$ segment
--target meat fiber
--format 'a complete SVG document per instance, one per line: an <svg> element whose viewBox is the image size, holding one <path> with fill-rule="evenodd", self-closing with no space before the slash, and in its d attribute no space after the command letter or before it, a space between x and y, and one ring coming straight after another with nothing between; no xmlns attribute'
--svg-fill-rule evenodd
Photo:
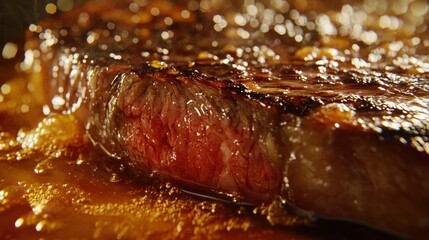
<svg viewBox="0 0 429 240"><path fill-rule="evenodd" d="M308 25L298 38L289 36L284 25L262 25L264 15L253 15L253 8L266 8L279 18L288 19L284 6L244 3L244 7L221 1L203 3L159 1L89 3L78 9L41 24L42 31L29 33L28 50L34 55L40 55L31 66L35 75L41 70L52 111L73 112L85 124L88 136L107 153L131 164L143 174L173 181L192 191L212 192L255 204L279 199L297 207L325 216L359 221L412 236L429 235L429 97L427 59L423 49L418 46L403 47L418 56L413 59L400 49L393 55L379 49L385 44L395 44L388 39L371 44L348 35L341 37L330 36ZM368 63L374 53L379 53L381 60ZM310 14L308 20L314 24L321 19Z"/></svg>

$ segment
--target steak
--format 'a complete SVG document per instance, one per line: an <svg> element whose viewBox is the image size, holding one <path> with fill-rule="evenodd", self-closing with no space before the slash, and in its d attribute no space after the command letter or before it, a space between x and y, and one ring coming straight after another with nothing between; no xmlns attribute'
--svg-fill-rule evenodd
<svg viewBox="0 0 429 240"><path fill-rule="evenodd" d="M335 34L327 30L342 30L340 23L332 23L328 15L313 12L301 13L282 1L231 3L227 1L180 2L164 1L126 1L102 2L90 2L75 10L43 23L28 34L27 51L34 58L30 65L34 81L42 81L52 111L75 114L86 126L87 135L108 154L129 163L142 174L175 182L187 189L207 194L214 193L257 205L278 199L296 207L325 216L362 222L415 237L429 236L429 89L427 48L409 41L397 41L406 37L405 33L388 31L362 23L364 38L351 31ZM421 42L428 41L427 36L416 31L414 36Z"/></svg>

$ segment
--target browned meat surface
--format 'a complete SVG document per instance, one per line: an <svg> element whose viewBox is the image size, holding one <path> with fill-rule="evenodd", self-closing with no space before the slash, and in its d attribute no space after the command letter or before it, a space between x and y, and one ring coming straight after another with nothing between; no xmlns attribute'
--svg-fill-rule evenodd
<svg viewBox="0 0 429 240"><path fill-rule="evenodd" d="M85 124L87 133L106 153L128 162L144 174L174 181L193 191L212 191L238 200L256 204L280 199L297 207L324 216L354 220L416 237L429 236L429 92L427 47L416 43L429 41L426 33L417 31L428 22L424 19L416 26L414 40L407 40L407 32L387 30L361 22L361 35L330 20L333 16L311 12L301 15L280 2L232 4L227 1L183 2L118 2L92 3L41 25L42 31L31 32L28 47L36 58L32 64L32 72L42 71L52 111L72 112ZM374 19L378 15L364 15Z"/></svg>

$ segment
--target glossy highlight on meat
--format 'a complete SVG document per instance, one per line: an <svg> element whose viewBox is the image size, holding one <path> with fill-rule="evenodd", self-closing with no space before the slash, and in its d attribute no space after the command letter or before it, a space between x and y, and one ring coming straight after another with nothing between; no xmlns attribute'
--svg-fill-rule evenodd
<svg viewBox="0 0 429 240"><path fill-rule="evenodd" d="M328 15L303 14L280 3L231 3L216 1L198 5L194 2L118 2L111 3L94 2L41 25L44 31L29 33L28 51L37 51L40 57L31 64L32 72L41 72L45 81L45 91L51 99L51 111L75 114L85 125L88 136L108 154L131 164L143 174L173 181L192 191L210 191L254 204L280 199L296 207L325 216L358 221L411 236L428 235L429 201L429 178L426 173L429 169L429 114L428 63L427 50L412 41L397 41L407 37L407 32L393 32L361 22L362 34L358 35L340 21L334 24ZM427 41L427 36L415 30L417 41ZM344 6L341 14L347 15L350 9ZM268 15L275 17L266 21Z"/></svg>

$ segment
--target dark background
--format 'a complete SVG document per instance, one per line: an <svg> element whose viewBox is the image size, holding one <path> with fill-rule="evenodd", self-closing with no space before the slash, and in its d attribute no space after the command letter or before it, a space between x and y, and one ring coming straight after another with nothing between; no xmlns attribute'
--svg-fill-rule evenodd
<svg viewBox="0 0 429 240"><path fill-rule="evenodd" d="M8 78L14 74L15 65L24 58L24 49L23 47L25 39L25 32L28 28L30 24L35 23L40 20L51 16L53 15L48 14L45 9L47 4L52 3L57 5L60 2L69 1L74 7L84 0L0 0L0 81ZM18 51L15 57L11 59L4 59L1 54L5 44L9 42L14 43L18 45ZM58 7L56 14L60 14L61 10Z"/></svg>
<svg viewBox="0 0 429 240"><path fill-rule="evenodd" d="M9 42L22 43L24 40L24 32L28 27L31 23L35 23L40 20L47 17L51 16L46 12L45 8L47 4L52 3L57 5L61 2L68 2L70 6L75 6L84 1L82 0L0 0L0 46L3 47L4 43ZM61 9L59 7L56 14L61 13Z"/></svg>
<svg viewBox="0 0 429 240"><path fill-rule="evenodd" d="M5 43L7 41L18 42L22 42L23 40L22 32L32 23L40 19L48 16L45 10L46 4L55 2L55 0L2 0L0 3L0 31L1 35L0 39L1 43Z"/></svg>

